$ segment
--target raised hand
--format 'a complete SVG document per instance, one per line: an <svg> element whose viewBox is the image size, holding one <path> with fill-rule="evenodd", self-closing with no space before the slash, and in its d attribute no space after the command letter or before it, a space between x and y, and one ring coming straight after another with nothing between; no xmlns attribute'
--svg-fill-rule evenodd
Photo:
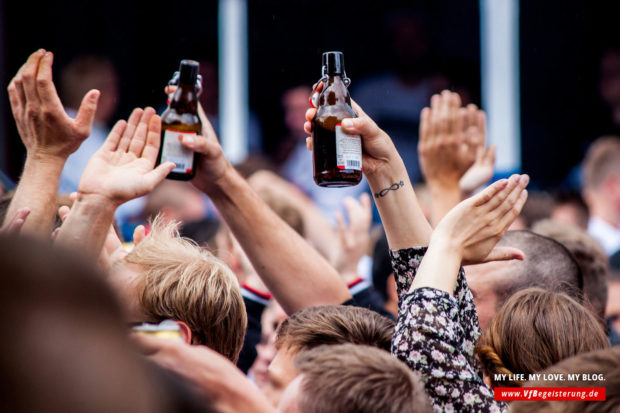
<svg viewBox="0 0 620 413"><path fill-rule="evenodd" d="M29 154L35 154L39 156L49 156L66 160L90 134L100 94L99 90L91 90L84 96L75 120L67 115L59 98L52 79L52 72L53 54L41 49L31 55L9 84L8 91L12 110L20 136Z"/></svg>
<svg viewBox="0 0 620 413"><path fill-rule="evenodd" d="M437 185L443 187L458 187L459 180L474 163L480 148L484 148L486 135L484 112L477 109L476 105L470 105L466 108L461 108L461 101L459 95L446 90L440 95L434 95L431 100L431 108L424 108L421 113L420 130L420 137L418 147L421 169L429 185Z"/></svg>
<svg viewBox="0 0 620 413"><path fill-rule="evenodd" d="M431 243L435 240L441 243L450 243L457 250L464 264L473 264L498 260L508 260L518 258L522 258L522 254L513 248L498 247L494 249L495 244L499 241L519 214L528 197L525 188L529 182L529 177L525 175L513 175L507 180L499 180L480 193L462 202L454 208L444 217L435 230L431 239Z"/></svg>
<svg viewBox="0 0 620 413"><path fill-rule="evenodd" d="M160 143L161 120L152 108L135 109L127 122L121 121L116 123L103 145L92 157L82 175L79 185L78 192L79 196L90 195L97 195L117 206L127 201L144 195L148 193L169 174L174 167L173 163L167 162L153 169L157 159Z"/></svg>
<svg viewBox="0 0 620 413"><path fill-rule="evenodd" d="M474 163L461 178L459 182L459 187L461 191L465 196L469 196L471 194L478 188L485 184L493 177L495 160L495 145L490 145L487 149L479 148L476 155L476 159Z"/></svg>
<svg viewBox="0 0 620 413"><path fill-rule="evenodd" d="M4 225L0 229L0 234L19 234L19 233L27 218L30 213L30 210L27 206L16 211L16 213L6 221Z"/></svg>
<svg viewBox="0 0 620 413"><path fill-rule="evenodd" d="M395 147L389 136L382 130L375 123L362 109L357 103L352 100L352 108L358 116L357 118L344 119L341 124L343 130L347 133L360 135L362 139L362 155L363 171L366 176L370 178L371 176L388 168L390 163L394 159L400 159ZM312 120L316 114L317 109L311 108L306 111L304 129L306 133L312 134ZM312 138L308 136L307 141L308 150L312 150ZM322 89L322 83L316 89L317 93Z"/></svg>
<svg viewBox="0 0 620 413"><path fill-rule="evenodd" d="M336 269L347 284L351 283L358 278L357 267L359 261L368 250L370 239L370 227L372 220L371 201L368 194L362 194L359 201L349 197L345 198L344 204L350 224L346 226L343 214L338 212L336 216L338 225L338 230L340 242L340 248L333 264Z"/></svg>
<svg viewBox="0 0 620 413"><path fill-rule="evenodd" d="M519 214L527 198L525 187L529 181L528 175L513 175L510 179L497 181L480 193L461 202L444 217L433 232L428 249L420 265L417 275L412 284L411 289L426 287L436 288L453 294L456 285L459 266L501 260L524 259L523 253L513 247L494 247Z"/></svg>

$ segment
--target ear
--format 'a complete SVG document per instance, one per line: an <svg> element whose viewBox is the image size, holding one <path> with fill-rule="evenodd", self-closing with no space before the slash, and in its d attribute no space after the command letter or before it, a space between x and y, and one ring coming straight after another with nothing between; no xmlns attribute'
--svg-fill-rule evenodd
<svg viewBox="0 0 620 413"><path fill-rule="evenodd" d="M192 343L192 333L190 327L184 322L176 320L174 320L177 324L179 327L180 332L184 342L191 345Z"/></svg>

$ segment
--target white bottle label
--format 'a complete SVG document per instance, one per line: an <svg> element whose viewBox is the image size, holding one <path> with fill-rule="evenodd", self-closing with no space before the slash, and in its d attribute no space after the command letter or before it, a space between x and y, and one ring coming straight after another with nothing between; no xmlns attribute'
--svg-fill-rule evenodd
<svg viewBox="0 0 620 413"><path fill-rule="evenodd" d="M162 145L162 150L161 163L168 162L173 162L177 166L171 171L178 173L191 173L193 169L194 152L183 145L180 140L184 136L197 136L196 132L179 131L167 129L165 130Z"/></svg>
<svg viewBox="0 0 620 413"><path fill-rule="evenodd" d="M342 130L341 124L335 126L337 165L338 169L343 169L362 170L362 150L361 137L358 135L354 135L348 134Z"/></svg>

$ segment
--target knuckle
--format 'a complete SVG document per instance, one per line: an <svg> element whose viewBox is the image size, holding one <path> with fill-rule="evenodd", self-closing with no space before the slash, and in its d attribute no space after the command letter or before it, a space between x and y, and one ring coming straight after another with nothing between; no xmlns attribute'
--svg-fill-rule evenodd
<svg viewBox="0 0 620 413"><path fill-rule="evenodd" d="M25 113L28 118L34 118L38 117L39 112L37 108L30 104L27 104Z"/></svg>

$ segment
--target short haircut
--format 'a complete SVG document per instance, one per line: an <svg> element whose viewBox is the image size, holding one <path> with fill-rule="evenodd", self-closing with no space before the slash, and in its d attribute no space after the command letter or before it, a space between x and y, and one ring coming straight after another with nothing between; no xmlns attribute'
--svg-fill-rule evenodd
<svg viewBox="0 0 620 413"><path fill-rule="evenodd" d="M141 308L147 315L150 321L161 321L165 319L172 319L185 322L191 330L195 344L204 344L235 362L243 345L247 322L246 311L238 281L232 271L222 262L206 250L199 247L191 241L180 237L178 233L179 223L172 222L165 225L161 219L157 218L152 222L150 234L126 256L125 262L139 266L143 275L138 294Z"/></svg>
<svg viewBox="0 0 620 413"><path fill-rule="evenodd" d="M47 412L100 413L113 411L154 412L170 411L164 407L167 389L156 387L130 342L118 300L94 264L85 260L78 251L53 248L49 241L0 234L0 273L2 310L0 314L0 322L7 333L0 346L0 410L14 413L43 411Z"/></svg>
<svg viewBox="0 0 620 413"><path fill-rule="evenodd" d="M529 374L538 372L562 360L584 352L607 348L609 344L603 328L591 312L567 295L537 288L529 288L512 295L503 305L479 339L475 349L483 371L491 380L494 386L519 386L522 382L510 380L497 382L494 374Z"/></svg>
<svg viewBox="0 0 620 413"><path fill-rule="evenodd" d="M593 311L601 323L604 323L605 311L608 292L607 284L608 280L608 259L601 245L586 232L576 227L559 224L549 220L542 220L534 226L533 231L556 240L566 246L573 255L578 263L583 276L583 283L584 305Z"/></svg>
<svg viewBox="0 0 620 413"><path fill-rule="evenodd" d="M515 263L514 270L509 276L494 282L493 289L498 299L498 303L502 303L509 297L516 292L526 288L534 287L563 292L580 302L583 300L583 281L581 272L577 262L568 249L560 243L552 239L527 230L519 230L517 231L508 231L498 245L518 248L524 252L525 260Z"/></svg>
<svg viewBox="0 0 620 413"><path fill-rule="evenodd" d="M581 380L573 381L529 381L523 387L569 387L588 387L605 387L605 401L554 401L550 400L532 401L519 401L511 403L510 412L519 413L557 412L570 413L611 413L620 411L620 346L607 349L586 353L565 360L541 372L550 375L553 374L578 374ZM595 375L602 375L605 380L583 380L585 373L591 377Z"/></svg>
<svg viewBox="0 0 620 413"><path fill-rule="evenodd" d="M569 205L573 207L576 213L577 224L582 228L587 228L589 217L589 209L580 192L573 190L569 191L565 190L555 190L552 195L555 209L561 206L565 206Z"/></svg>
<svg viewBox="0 0 620 413"><path fill-rule="evenodd" d="M410 370L408 366L391 355L376 348L364 345L343 344L332 346L321 346L311 350L301 352L294 358L294 364L302 377L298 401L298 407L301 413L325 413L330 412L349 413L392 413L431 412L430 402L420 378Z"/></svg>
<svg viewBox="0 0 620 413"><path fill-rule="evenodd" d="M371 310L359 307L338 305L323 306L309 307L294 314L285 320L280 328L276 341L276 346L279 350L284 347L296 352L313 348L325 344L329 345L349 343L372 346L390 352L391 341L395 326L393 321Z"/></svg>
<svg viewBox="0 0 620 413"><path fill-rule="evenodd" d="M586 154L583 164L583 184L585 188L596 188L600 186L609 173L613 172L620 173L620 137L616 136L604 136L599 138L591 145Z"/></svg>

